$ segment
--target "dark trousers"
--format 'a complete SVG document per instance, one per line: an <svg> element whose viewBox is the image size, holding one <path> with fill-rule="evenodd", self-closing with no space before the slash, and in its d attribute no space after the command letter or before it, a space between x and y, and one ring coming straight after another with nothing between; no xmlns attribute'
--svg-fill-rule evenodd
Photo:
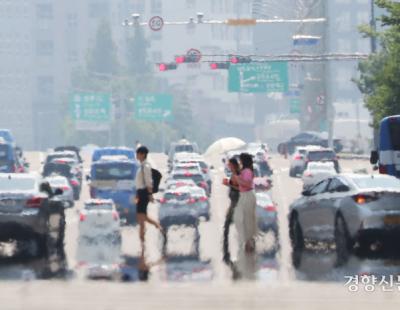
<svg viewBox="0 0 400 310"><path fill-rule="evenodd" d="M226 216L223 229L223 259L225 263L229 263L230 261L229 242L229 238L230 226L233 222L234 210L237 204L239 195L237 193L237 197L236 195L233 197L230 195L231 202L227 213Z"/></svg>

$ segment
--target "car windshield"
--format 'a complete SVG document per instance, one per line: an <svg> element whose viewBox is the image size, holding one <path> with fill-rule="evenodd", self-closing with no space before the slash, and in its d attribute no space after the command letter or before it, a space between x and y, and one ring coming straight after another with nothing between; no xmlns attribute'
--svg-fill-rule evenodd
<svg viewBox="0 0 400 310"><path fill-rule="evenodd" d="M194 150L193 145L187 144L189 145L179 145L175 146L175 152L194 152Z"/></svg>
<svg viewBox="0 0 400 310"><path fill-rule="evenodd" d="M178 192L174 193L165 193L164 195L164 199L168 201L168 200L172 200L183 201L188 200L190 198L190 194L186 192Z"/></svg>
<svg viewBox="0 0 400 310"><path fill-rule="evenodd" d="M188 179L192 180L196 183L198 183L204 181L204 179L202 175L196 174L177 174L172 177L175 179L181 179L185 180Z"/></svg>
<svg viewBox="0 0 400 310"><path fill-rule="evenodd" d="M55 175L61 175L67 178L70 178L72 175L71 171L71 167L65 164L59 164L49 163L51 164L46 164L44 167L43 175L46 177L54 174Z"/></svg>
<svg viewBox="0 0 400 310"><path fill-rule="evenodd" d="M135 170L133 165L131 164L124 164L120 163L122 164L103 165L99 165L95 166L94 171L94 178L97 180L134 180L135 178L135 173L134 175Z"/></svg>
<svg viewBox="0 0 400 310"><path fill-rule="evenodd" d="M3 177L5 178L0 178L0 192L19 191L32 191L36 189L36 180L32 178L13 178Z"/></svg>
<svg viewBox="0 0 400 310"><path fill-rule="evenodd" d="M65 185L67 184L67 180L65 179L59 178L55 178L53 179L48 179L48 183L49 182L51 186L56 186Z"/></svg>
<svg viewBox="0 0 400 310"><path fill-rule="evenodd" d="M112 204L108 203L95 203L91 204L85 204L85 210L91 211L96 210L107 210L111 211L113 208Z"/></svg>
<svg viewBox="0 0 400 310"><path fill-rule="evenodd" d="M353 180L357 187L361 189L378 188L391 188L399 189L400 191L400 180L394 177L378 176L367 176L363 177L354 177Z"/></svg>
<svg viewBox="0 0 400 310"><path fill-rule="evenodd" d="M313 161L328 160L334 160L336 156L334 152L330 151L312 151L314 152L309 152L308 156L309 160Z"/></svg>

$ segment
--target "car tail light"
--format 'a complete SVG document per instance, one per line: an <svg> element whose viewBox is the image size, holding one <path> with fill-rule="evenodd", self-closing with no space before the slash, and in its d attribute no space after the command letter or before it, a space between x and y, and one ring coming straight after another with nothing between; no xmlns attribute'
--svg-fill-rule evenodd
<svg viewBox="0 0 400 310"><path fill-rule="evenodd" d="M74 186L79 186L79 182L78 181L73 179L73 180L70 181L71 185Z"/></svg>
<svg viewBox="0 0 400 310"><path fill-rule="evenodd" d="M305 172L304 175L304 176L308 177L312 177L313 175L313 174L309 172Z"/></svg>
<svg viewBox="0 0 400 310"><path fill-rule="evenodd" d="M204 168L202 169L203 173L208 173L208 169L206 168Z"/></svg>
<svg viewBox="0 0 400 310"><path fill-rule="evenodd" d="M379 165L379 173L382 174L387 174L387 170L386 166L382 165Z"/></svg>
<svg viewBox="0 0 400 310"><path fill-rule="evenodd" d="M34 197L27 200L26 205L29 208L40 208L43 201L45 199L41 197Z"/></svg>
<svg viewBox="0 0 400 310"><path fill-rule="evenodd" d="M70 189L70 187L68 186L62 186L60 189L64 191L69 191Z"/></svg>
<svg viewBox="0 0 400 310"><path fill-rule="evenodd" d="M119 214L115 211L113 211L112 214L113 219L116 221L120 220L119 219Z"/></svg>
<svg viewBox="0 0 400 310"><path fill-rule="evenodd" d="M207 197L201 197L200 196L199 201L203 201L202 202L209 200L208 199Z"/></svg>
<svg viewBox="0 0 400 310"><path fill-rule="evenodd" d="M197 201L193 198L190 198L188 202L189 204L193 204Z"/></svg>
<svg viewBox="0 0 400 310"><path fill-rule="evenodd" d="M356 203L361 205L364 204L377 200L380 197L376 196L369 195L363 194L359 194L352 197L353 199Z"/></svg>
<svg viewBox="0 0 400 310"><path fill-rule="evenodd" d="M265 210L269 212L276 212L277 210L276 211L276 206L272 204L270 205L268 205L264 207Z"/></svg>
<svg viewBox="0 0 400 310"><path fill-rule="evenodd" d="M302 158L302 156L300 155L295 155L294 158L294 160L301 160Z"/></svg>
<svg viewBox="0 0 400 310"><path fill-rule="evenodd" d="M80 222L84 222L85 221L87 217L86 214L82 213L80 213Z"/></svg>
<svg viewBox="0 0 400 310"><path fill-rule="evenodd" d="M207 183L203 181L201 182L200 183L200 187L204 188L205 190L207 187Z"/></svg>
<svg viewBox="0 0 400 310"><path fill-rule="evenodd" d="M161 205L162 204L166 203L166 199L165 198L161 198L160 201Z"/></svg>

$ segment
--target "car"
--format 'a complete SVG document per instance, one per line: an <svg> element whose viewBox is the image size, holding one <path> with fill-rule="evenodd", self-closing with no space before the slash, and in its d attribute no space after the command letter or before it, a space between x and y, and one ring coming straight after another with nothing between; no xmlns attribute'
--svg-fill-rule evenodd
<svg viewBox="0 0 400 310"><path fill-rule="evenodd" d="M91 199L84 202L84 206L79 215L79 236L80 240L95 240L99 238L109 240L113 242L121 242L120 222L120 218L115 205L111 199Z"/></svg>
<svg viewBox="0 0 400 310"><path fill-rule="evenodd" d="M296 146L317 145L317 146L328 147L328 138L326 133L311 132L302 132L291 138L289 141L278 144L278 153L283 154L286 152L293 155ZM334 148L335 152L340 152L343 148L342 142L338 139L333 139Z"/></svg>
<svg viewBox="0 0 400 310"><path fill-rule="evenodd" d="M203 218L207 221L209 221L210 217L210 202L204 189L197 186L190 186L188 187L182 187L177 189L178 191L181 190L186 190L190 193L190 197L193 199L189 202L193 205L193 207L197 209L199 217Z"/></svg>
<svg viewBox="0 0 400 310"><path fill-rule="evenodd" d="M42 175L43 177L47 177L57 175L63 176L67 178L70 184L73 189L74 196L74 200L79 200L82 186L82 184L78 178L73 172L72 168L69 164L65 163L57 163L52 162L45 164L43 167Z"/></svg>
<svg viewBox="0 0 400 310"><path fill-rule="evenodd" d="M302 179L303 183L303 189L304 189L308 188L314 184L315 184L326 178L337 174L333 162L310 162L307 166L307 168L303 173Z"/></svg>
<svg viewBox="0 0 400 310"><path fill-rule="evenodd" d="M307 146L296 146L293 154L291 158L290 163L289 176L291 177L295 177L303 172L300 172L304 169L305 163L305 155L308 149L309 150L317 150L322 148L319 146L309 145Z"/></svg>
<svg viewBox="0 0 400 310"><path fill-rule="evenodd" d="M0 138L1 138L7 143L11 144L14 148L16 147L16 143L15 139L13 135L9 129L0 129Z"/></svg>
<svg viewBox="0 0 400 310"><path fill-rule="evenodd" d="M49 184L39 174L0 174L0 241L5 242L16 239L17 243L28 244L35 243L37 251L35 255L47 255L51 250L58 249L63 249L64 239L65 220L64 207L63 203L57 199L57 196L63 194L61 190L52 191Z"/></svg>
<svg viewBox="0 0 400 310"><path fill-rule="evenodd" d="M54 149L55 152L59 152L70 151L75 152L80 163L83 163L83 160L80 154L80 148L75 146L59 146Z"/></svg>
<svg viewBox="0 0 400 310"><path fill-rule="evenodd" d="M168 156L168 160L169 164L173 164L172 163L176 154L184 152L185 153L198 153L199 151L198 145L189 141L185 139L182 139L177 142L175 142L171 143L169 151L167 154Z"/></svg>
<svg viewBox="0 0 400 310"><path fill-rule="evenodd" d="M321 242L334 242L339 260L343 263L355 249L369 249L392 240L393 246L397 246L400 230L400 210L398 202L400 198L400 180L392 176L382 175L340 174L321 181L301 194L303 195L290 205L289 224L290 237L294 253L299 253L304 249L306 244L305 240Z"/></svg>
<svg viewBox="0 0 400 310"><path fill-rule="evenodd" d="M79 182L82 182L82 169L83 171L81 164L76 161L75 159L71 158L66 158L60 157L62 158L57 158L52 160L53 163L58 164L66 164L70 166L71 168L71 173L79 179Z"/></svg>
<svg viewBox="0 0 400 310"><path fill-rule="evenodd" d="M274 232L277 237L278 233L278 221L276 204L272 200L269 194L264 192L256 193L256 204L257 206L256 211L257 217L258 227L261 231L265 232L270 230Z"/></svg>
<svg viewBox="0 0 400 310"><path fill-rule="evenodd" d="M50 176L45 179L50 185L50 186L54 193L57 189L62 189L62 194L57 197L64 202L65 202L66 207L73 207L74 205L74 194L73 189L69 181L66 177L57 175L53 175L55 176Z"/></svg>
<svg viewBox="0 0 400 310"><path fill-rule="evenodd" d="M116 205L120 217L128 224L136 224L136 203L135 205L136 191L135 178L137 170L139 166L137 160L122 159L114 160L102 159L91 163L90 174L87 178L90 182L90 198L107 199L112 199Z"/></svg>
<svg viewBox="0 0 400 310"><path fill-rule="evenodd" d="M185 171L183 172L179 172L171 174L171 178L177 180L183 180L188 179L193 180L196 184L198 186L204 189L209 197L210 193L210 189L203 174L198 172L195 172Z"/></svg>
<svg viewBox="0 0 400 310"><path fill-rule="evenodd" d="M159 209L159 219L160 223L166 231L169 226L176 225L180 225L195 226L197 227L199 219L199 214L197 208L195 208L194 203L197 201L191 197L191 191L187 188L178 188L178 189L166 191L163 196L159 201L160 206Z"/></svg>
<svg viewBox="0 0 400 310"><path fill-rule="evenodd" d="M304 163L303 168L300 170L302 174L303 173L305 169L306 170L309 163L314 162L333 162L336 172L338 173L340 172L340 168L337 155L336 155L335 151L329 148L321 148L319 149L308 149L305 154L304 157Z"/></svg>

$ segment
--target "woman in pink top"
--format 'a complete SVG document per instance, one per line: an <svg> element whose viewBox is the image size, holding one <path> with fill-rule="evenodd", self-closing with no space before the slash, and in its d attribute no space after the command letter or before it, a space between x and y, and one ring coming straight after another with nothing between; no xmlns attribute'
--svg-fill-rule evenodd
<svg viewBox="0 0 400 310"><path fill-rule="evenodd" d="M253 160L251 155L247 153L242 153L240 156L240 160L242 167L240 175L236 177L236 180L239 185L240 197L237 206L235 210L234 219L239 238L240 250L245 249L248 254L255 251L255 237L257 233L256 208L256 198L254 190L254 183Z"/></svg>

